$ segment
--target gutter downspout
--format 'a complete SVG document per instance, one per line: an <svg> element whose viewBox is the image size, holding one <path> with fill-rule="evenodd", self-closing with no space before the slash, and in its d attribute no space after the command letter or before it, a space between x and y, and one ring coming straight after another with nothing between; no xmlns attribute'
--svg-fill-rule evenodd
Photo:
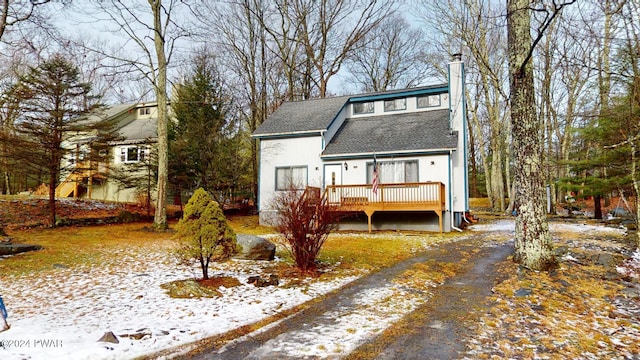
<svg viewBox="0 0 640 360"><path fill-rule="evenodd" d="M463 219L466 223L471 224L471 223L466 217L466 213L467 212L463 213L462 217Z"/></svg>

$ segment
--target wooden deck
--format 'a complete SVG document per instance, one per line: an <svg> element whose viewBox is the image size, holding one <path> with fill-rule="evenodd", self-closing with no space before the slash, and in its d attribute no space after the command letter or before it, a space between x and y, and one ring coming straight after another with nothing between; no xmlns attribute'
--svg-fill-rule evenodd
<svg viewBox="0 0 640 360"><path fill-rule="evenodd" d="M424 183L379 184L377 194L373 193L371 184L359 185L339 185L327 186L323 195L329 205L335 206L338 211L364 212L368 218L368 228L370 233L372 229L371 216L377 211L434 211L439 217L440 232L443 232L443 213L445 209L445 188L443 183L437 182L428 182Z"/></svg>
<svg viewBox="0 0 640 360"><path fill-rule="evenodd" d="M76 164L74 168L64 181L60 182L56 188L55 195L56 198L61 198L68 197L73 194L73 198L77 198L79 195L79 188L80 184L84 179L88 179L87 197L91 198L92 187L94 179L105 179L105 174L109 171L106 163L94 161L83 161Z"/></svg>

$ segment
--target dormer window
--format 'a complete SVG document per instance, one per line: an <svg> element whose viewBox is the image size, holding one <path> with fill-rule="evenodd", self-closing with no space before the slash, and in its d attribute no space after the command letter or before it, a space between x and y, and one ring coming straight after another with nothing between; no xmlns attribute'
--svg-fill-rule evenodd
<svg viewBox="0 0 640 360"><path fill-rule="evenodd" d="M384 103L384 112L391 111L405 110L407 109L406 102L406 98L399 98L401 99L385 100Z"/></svg>
<svg viewBox="0 0 640 360"><path fill-rule="evenodd" d="M353 113L356 114L364 114L373 113L374 111L374 102L362 102L360 103L354 103L353 106Z"/></svg>
<svg viewBox="0 0 640 360"><path fill-rule="evenodd" d="M420 108L437 107L441 106L441 101L440 94L434 94L436 95L431 95L421 96L417 98L417 107Z"/></svg>

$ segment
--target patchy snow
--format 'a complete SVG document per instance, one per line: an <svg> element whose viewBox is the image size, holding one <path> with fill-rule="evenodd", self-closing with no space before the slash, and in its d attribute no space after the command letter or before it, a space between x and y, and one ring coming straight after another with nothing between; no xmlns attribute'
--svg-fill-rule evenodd
<svg viewBox="0 0 640 360"><path fill-rule="evenodd" d="M640 279L640 249L634 252L633 256L617 267L617 271L621 274L628 277L636 279Z"/></svg>
<svg viewBox="0 0 640 360"><path fill-rule="evenodd" d="M429 296L421 291L409 291L400 284L394 283L388 283L377 288L365 290L359 294L360 301L352 306L343 306L333 311L325 313L315 324L304 324L301 328L286 332L270 340L248 355L248 358L260 359L265 358L314 358L335 357L339 355L345 355L356 349L361 343L385 330L389 325L399 320L405 315L427 301Z"/></svg>
<svg viewBox="0 0 640 360"><path fill-rule="evenodd" d="M507 232L515 232L515 224L514 220L510 219L502 219L504 220L499 220L492 222L487 223L481 222L474 224L468 227L468 229L474 232L488 232L492 231Z"/></svg>
<svg viewBox="0 0 640 360"><path fill-rule="evenodd" d="M578 223L548 222L549 230L553 232L559 232L563 231L570 232L609 233L620 234L624 234L626 230L619 227L611 227L594 224ZM515 232L515 218L513 219L503 219L487 223L477 223L469 226L469 230L476 232Z"/></svg>
<svg viewBox="0 0 640 360"><path fill-rule="evenodd" d="M97 268L63 268L36 279L29 277L29 281L19 278L3 279L1 289L8 312L11 329L0 334L0 359L128 359L184 344L213 335L220 334L267 317L285 309L290 308L352 281L356 277L348 277L327 282L313 281L304 286L257 288L246 283L247 277L258 272L259 266L254 261L235 261L234 272L223 270L221 266L214 267L210 272L216 275L233 276L239 279L244 285L227 289L221 288L222 298L172 299L159 286L170 281L195 277L195 273L176 267L171 256L165 251L149 251L136 257L120 253L120 261ZM119 337L118 344L97 341L109 330ZM138 340L120 336L137 333L151 333Z"/></svg>
<svg viewBox="0 0 640 360"><path fill-rule="evenodd" d="M594 224L578 223L569 223L553 222L549 222L549 227L550 231L563 231L579 233L600 234L626 234L626 229L619 227L613 227Z"/></svg>
<svg viewBox="0 0 640 360"><path fill-rule="evenodd" d="M242 283L241 287L221 288L222 298L172 299L160 288L161 284L176 280L197 277L197 269L188 270L177 266L165 249L145 249L136 254L123 253L114 254L112 262L89 268L57 268L34 280L34 276L1 278L0 286L9 314L10 330L0 333L0 359L47 359L129 359L181 346L186 350L193 341L227 332L260 320L319 296L355 280L357 275L329 281L310 280L304 285L257 288L246 283L247 277L261 273L260 264L252 261L234 261L232 266L214 264L210 274L237 277ZM401 282L389 282L363 293L355 307L339 308L325 316L339 320L330 326L321 323L309 324L276 337L269 342L268 348L284 356L334 358L347 354L369 338L379 333L429 299L428 292L408 291ZM489 223L479 223L469 227L472 232L499 232L511 238L514 231L514 220L507 219ZM549 223L551 231L591 232L623 232L623 230L594 225ZM636 252L633 258L617 269L638 275L640 269L640 253ZM411 237L416 248L424 248L428 242L422 236L379 234L384 237ZM109 330L119 337L119 344L96 341ZM147 333L139 341L121 335ZM503 348L510 349L509 343L502 343ZM262 354L256 353L253 357L260 358ZM564 260L572 260L568 254Z"/></svg>

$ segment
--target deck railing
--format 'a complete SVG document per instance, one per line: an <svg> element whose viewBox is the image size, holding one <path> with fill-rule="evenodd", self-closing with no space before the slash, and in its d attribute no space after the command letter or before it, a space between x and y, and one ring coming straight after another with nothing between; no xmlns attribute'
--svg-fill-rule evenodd
<svg viewBox="0 0 640 360"><path fill-rule="evenodd" d="M445 191L444 184L437 182L427 182L423 183L380 184L375 195L371 184L357 185L331 185L326 187L324 195L329 204L340 207L385 206L383 205L392 206L390 205L401 206L405 205L410 209L417 208L423 206L430 209L436 208L440 208L444 209L445 203Z"/></svg>
<svg viewBox="0 0 640 360"><path fill-rule="evenodd" d="M354 212L364 212L368 219L368 231L372 232L372 215L378 211L434 211L438 217L440 232L443 232L443 214L446 210L445 193L445 187L443 183L437 182L426 182L422 183L380 184L374 194L372 184L354 185L330 185L325 188L322 199L337 211ZM320 199L320 188L314 187L307 187L304 194L306 196Z"/></svg>

